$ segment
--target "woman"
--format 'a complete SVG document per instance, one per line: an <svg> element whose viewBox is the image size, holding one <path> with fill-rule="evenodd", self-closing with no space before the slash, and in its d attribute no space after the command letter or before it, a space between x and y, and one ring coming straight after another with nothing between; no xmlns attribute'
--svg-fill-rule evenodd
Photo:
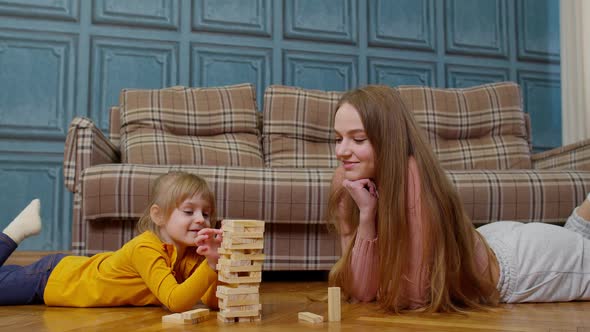
<svg viewBox="0 0 590 332"><path fill-rule="evenodd" d="M501 302L556 301L590 298L590 224L582 218L590 219L590 202L586 202L568 219L567 228L585 231L585 237L561 227L538 223L526 224L511 222L494 223L476 230L465 213L457 193L442 169L416 121L404 105L396 90L385 86L369 86L347 92L341 97L335 117L336 156L343 163L334 173L329 208L329 218L341 237L343 255L330 272L330 284L342 287L345 293L361 301L377 300L386 309L396 312L407 310L442 312L481 308ZM525 260L538 261L538 257L530 254L549 248L555 252L561 252L565 243L572 245L572 259L559 266L551 266L552 260L543 264L525 264ZM559 234L559 239L548 244L542 239L545 234ZM555 267L565 272L557 277L550 273Z"/></svg>

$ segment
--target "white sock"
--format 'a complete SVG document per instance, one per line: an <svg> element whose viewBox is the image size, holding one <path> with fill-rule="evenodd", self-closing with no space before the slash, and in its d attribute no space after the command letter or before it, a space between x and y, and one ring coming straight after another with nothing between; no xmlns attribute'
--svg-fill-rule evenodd
<svg viewBox="0 0 590 332"><path fill-rule="evenodd" d="M39 199L33 199L26 208L22 210L20 214L4 229L3 233L7 235L18 244L28 237L30 236L39 234L41 230L40 203Z"/></svg>

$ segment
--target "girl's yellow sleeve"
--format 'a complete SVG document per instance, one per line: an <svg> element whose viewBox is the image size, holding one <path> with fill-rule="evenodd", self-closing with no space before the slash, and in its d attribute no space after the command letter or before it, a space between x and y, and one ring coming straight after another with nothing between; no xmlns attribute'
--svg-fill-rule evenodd
<svg viewBox="0 0 590 332"><path fill-rule="evenodd" d="M217 273L209 267L206 260L202 262L192 274L183 282L179 284L176 279L172 267L172 263L163 249L147 244L143 244L138 246L131 252L131 258L132 264L153 294L157 297L160 302L173 312L180 312L190 310L201 298L205 299L204 303L208 305L213 302L211 297L215 296L215 286L217 279Z"/></svg>

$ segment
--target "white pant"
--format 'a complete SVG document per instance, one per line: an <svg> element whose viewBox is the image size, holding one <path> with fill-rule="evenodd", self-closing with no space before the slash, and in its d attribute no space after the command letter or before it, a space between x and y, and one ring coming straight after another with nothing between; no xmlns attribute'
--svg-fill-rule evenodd
<svg viewBox="0 0 590 332"><path fill-rule="evenodd" d="M482 226L477 229L484 237L498 258L500 269L500 276L497 287L500 292L500 301L508 303L531 302L554 302L578 300L590 300L590 222L584 220L574 211L563 227L542 223L522 223L511 221L496 222Z"/></svg>

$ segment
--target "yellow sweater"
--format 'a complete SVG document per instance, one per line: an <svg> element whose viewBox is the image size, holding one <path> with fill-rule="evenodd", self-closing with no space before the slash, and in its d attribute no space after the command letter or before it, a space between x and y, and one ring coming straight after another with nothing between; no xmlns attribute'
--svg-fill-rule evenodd
<svg viewBox="0 0 590 332"><path fill-rule="evenodd" d="M67 256L60 261L50 275L44 293L45 303L50 306L86 307L163 305L173 312L179 312L189 310L201 299L208 307L217 308L217 300L215 294L217 282L217 274L193 248L188 248L184 256L177 262L177 251L173 245L164 243L153 233L148 231L134 238L117 251L97 254L91 257L81 256Z"/></svg>

